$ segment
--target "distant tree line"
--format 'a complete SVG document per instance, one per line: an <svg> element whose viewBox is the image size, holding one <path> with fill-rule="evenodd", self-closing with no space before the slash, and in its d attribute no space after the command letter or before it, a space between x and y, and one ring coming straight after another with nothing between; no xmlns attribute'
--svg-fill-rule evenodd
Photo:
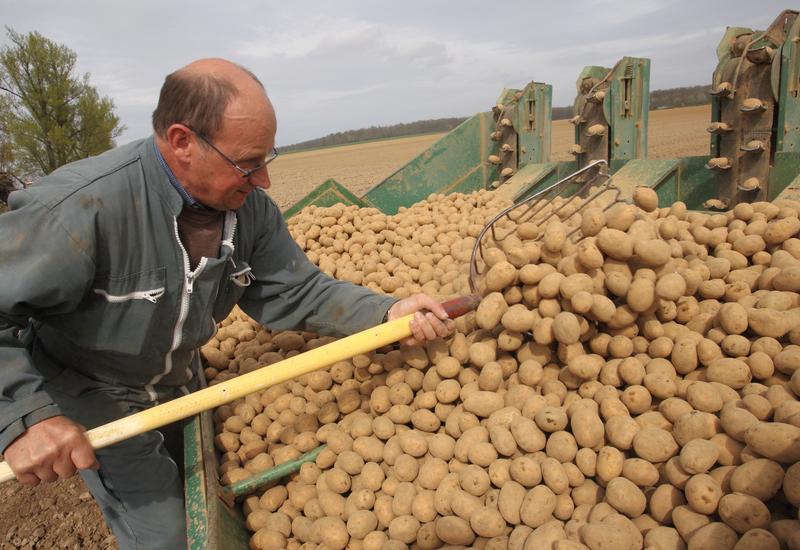
<svg viewBox="0 0 800 550"><path fill-rule="evenodd" d="M650 95L650 110L693 106L709 104L711 84L697 86L683 87L652 91Z"/></svg>
<svg viewBox="0 0 800 550"><path fill-rule="evenodd" d="M323 137L280 147L281 152L288 152L356 143L362 141L393 138L430 133L448 132L463 122L467 117L453 117L418 121L387 126L377 126L329 134ZM660 109L708 104L710 100L708 92L710 85L684 87L652 91L650 95L650 109ZM568 119L574 115L572 106L552 108L552 120Z"/></svg>
<svg viewBox="0 0 800 550"><path fill-rule="evenodd" d="M403 123L387 126L374 126L359 129L333 133L320 138L280 147L281 152L287 152L353 143L370 140L383 139L422 134L448 132L464 121L467 117L457 117L453 118L446 118L423 120L407 123Z"/></svg>

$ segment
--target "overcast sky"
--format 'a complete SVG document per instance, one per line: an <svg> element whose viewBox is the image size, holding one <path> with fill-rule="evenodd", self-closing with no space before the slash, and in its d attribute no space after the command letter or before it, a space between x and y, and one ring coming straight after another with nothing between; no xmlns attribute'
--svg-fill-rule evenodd
<svg viewBox="0 0 800 550"><path fill-rule="evenodd" d="M715 49L727 25L764 29L790 3L770 0L663 0L484 1L462 0L457 2L338 0L281 1L231 0L130 1L96 0L0 0L1 22L22 34L34 30L77 51L79 71L91 73L91 83L114 100L120 117L127 128L119 144L149 135L151 115L164 75L194 59L209 56L229 58L248 67L262 79L276 108L279 122L277 144L284 145L348 129L451 116L465 116L491 108L503 87L520 88L533 79L553 84L553 106L570 105L575 95L575 81L584 64L611 66L624 55L652 58L650 90L710 83L716 60ZM0 45L9 43L4 33Z"/></svg>

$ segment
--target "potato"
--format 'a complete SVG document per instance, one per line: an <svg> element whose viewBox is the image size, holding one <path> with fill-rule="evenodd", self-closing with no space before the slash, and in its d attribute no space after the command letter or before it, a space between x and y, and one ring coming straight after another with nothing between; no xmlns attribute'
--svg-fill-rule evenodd
<svg viewBox="0 0 800 550"><path fill-rule="evenodd" d="M519 525L521 521L520 514L522 503L526 495L526 490L524 486L514 480L508 480L500 489L498 501L498 510L507 523L514 525Z"/></svg>
<svg viewBox="0 0 800 550"><path fill-rule="evenodd" d="M740 493L732 493L724 496L720 499L719 506L719 514L721 519L738 533L742 534L754 528L765 528L769 525L771 518L770 512L764 503L758 499L752 496Z"/></svg>
<svg viewBox="0 0 800 550"><path fill-rule="evenodd" d="M475 534L472 530L468 522L458 517L452 516L448 516L437 519L435 531L438 538L442 541L448 544L466 546L471 545L475 538Z"/></svg>
<svg viewBox="0 0 800 550"><path fill-rule="evenodd" d="M659 277L659 278L656 284L655 291L657 297L663 300L676 301L686 293L687 287L685 279L679 273L668 273Z"/></svg>
<svg viewBox="0 0 800 550"><path fill-rule="evenodd" d="M509 476L515 481L526 487L532 487L540 483L542 479L542 470L540 462L529 456L519 456L511 461L509 468Z"/></svg>
<svg viewBox="0 0 800 550"><path fill-rule="evenodd" d="M686 546L677 530L673 528L664 526L658 526L646 532L644 537L645 547L655 550L684 550Z"/></svg>
<svg viewBox="0 0 800 550"><path fill-rule="evenodd" d="M731 358L722 358L714 361L709 365L706 372L706 376L709 381L721 383L735 389L740 389L752 381L752 374L747 364L743 361Z"/></svg>
<svg viewBox="0 0 800 550"><path fill-rule="evenodd" d="M581 539L590 549L597 550L605 548L636 548L630 537L630 533L619 527L599 522L597 523L589 523L581 526L579 531Z"/></svg>
<svg viewBox="0 0 800 550"><path fill-rule="evenodd" d="M527 418L520 416L513 419L510 425L511 432L519 448L527 452L535 452L544 449L546 442L546 438L544 434L536 425L533 421Z"/></svg>
<svg viewBox="0 0 800 550"><path fill-rule="evenodd" d="M345 548L349 539L349 535L345 524L341 519L333 517L324 517L314 521L311 531L311 540L320 543L324 542L326 546L334 549L341 550Z"/></svg>
<svg viewBox="0 0 800 550"><path fill-rule="evenodd" d="M566 345L577 343L581 333L580 324L577 316L568 312L562 312L557 314L553 322L553 334L557 341Z"/></svg>
<svg viewBox="0 0 800 550"><path fill-rule="evenodd" d="M649 267L659 267L667 263L671 257L671 247L667 242L659 239L638 240L633 247L637 258L645 265Z"/></svg>
<svg viewBox="0 0 800 550"><path fill-rule="evenodd" d="M636 458L629 458L623 463L622 476L628 479L638 486L643 487L655 486L659 478L659 473L656 467L652 464L644 460Z"/></svg>
<svg viewBox="0 0 800 550"><path fill-rule="evenodd" d="M636 434L641 429L638 423L633 419L626 415L618 415L609 418L605 425L605 432L609 442L618 449L623 450L627 450L631 448L633 443L633 439Z"/></svg>
<svg viewBox="0 0 800 550"><path fill-rule="evenodd" d="M498 292L493 292L481 300L476 312L476 320L479 327L489 330L494 329L500 322L508 307L502 294Z"/></svg>
<svg viewBox="0 0 800 550"><path fill-rule="evenodd" d="M266 528L261 528L250 538L250 547L259 550L278 550L286 548L286 537L284 534L277 531Z"/></svg>
<svg viewBox="0 0 800 550"><path fill-rule="evenodd" d="M491 291L500 291L514 284L517 278L517 268L509 262L502 261L493 265L486 274L486 286Z"/></svg>
<svg viewBox="0 0 800 550"><path fill-rule="evenodd" d="M467 396L464 402L464 409L475 414L480 417L485 418L504 407L504 401L503 396L494 392L486 391L477 391Z"/></svg>
<svg viewBox="0 0 800 550"><path fill-rule="evenodd" d="M729 527L723 523L717 522L712 522L696 530L689 540L688 547L689 550L718 550L733 548L736 543L738 538L735 532Z"/></svg>
<svg viewBox="0 0 800 550"><path fill-rule="evenodd" d="M388 532L390 539L399 541L408 544L416 540L420 525L419 521L413 515L401 515L392 519L388 528Z"/></svg>
<svg viewBox="0 0 800 550"><path fill-rule="evenodd" d="M505 530L506 522L504 518L498 510L484 507L477 510L470 516L470 525L473 532L479 536L489 538L496 537L502 535Z"/></svg>
<svg viewBox="0 0 800 550"><path fill-rule="evenodd" d="M504 327L512 331L521 332L525 332L533 329L536 318L535 314L523 304L514 304L502 315L501 322Z"/></svg>
<svg viewBox="0 0 800 550"><path fill-rule="evenodd" d="M710 476L706 474L698 474L693 476L688 480L684 489L689 506L694 510L700 513L707 514L711 514L715 512L723 493L721 488L717 482Z"/></svg>
<svg viewBox="0 0 800 550"><path fill-rule="evenodd" d="M763 501L769 501L779 490L783 481L784 473L780 465L776 462L763 458L756 458L736 467L730 479L730 485L732 491L751 495Z"/></svg>
<svg viewBox="0 0 800 550"><path fill-rule="evenodd" d="M546 485L538 485L528 491L523 500L520 509L520 518L522 522L532 528L536 528L542 525L551 519L556 505L556 496Z"/></svg>
<svg viewBox="0 0 800 550"><path fill-rule="evenodd" d="M764 529L753 529L743 534L734 548L737 550L778 550L782 547L775 535Z"/></svg>
<svg viewBox="0 0 800 550"><path fill-rule="evenodd" d="M678 452L678 445L670 432L657 428L645 428L636 433L633 439L633 448L637 455L645 460L654 463L664 462L673 456Z"/></svg>
<svg viewBox="0 0 800 550"><path fill-rule="evenodd" d="M644 493L631 481L622 477L617 477L608 481L605 498L607 502L617 510L631 518L639 516L645 511L647 503Z"/></svg>
<svg viewBox="0 0 800 550"><path fill-rule="evenodd" d="M745 431L745 441L754 451L762 456L784 463L794 463L800 460L800 427L778 422L759 422Z"/></svg>
<svg viewBox="0 0 800 550"><path fill-rule="evenodd" d="M639 186L635 188L633 195L633 201L637 206L646 212L651 212L657 209L659 200L656 191L649 187Z"/></svg>
<svg viewBox="0 0 800 550"><path fill-rule="evenodd" d="M369 533L377 528L377 519L371 510L358 510L349 516L347 523L347 529L350 536L356 539L364 539Z"/></svg>
<svg viewBox="0 0 800 550"><path fill-rule="evenodd" d="M589 409L581 409L572 414L570 421L571 428L576 441L580 447L597 448L602 444L604 437L604 426L597 413Z"/></svg>
<svg viewBox="0 0 800 550"><path fill-rule="evenodd" d="M604 254L614 259L623 261L627 260L633 256L633 241L629 235L617 229L607 228L602 228L597 235L597 245Z"/></svg>
<svg viewBox="0 0 800 550"><path fill-rule="evenodd" d="M703 474L709 471L716 462L719 457L719 449L713 442L702 439L694 439L686 444L680 451L680 464L684 471L691 474Z"/></svg>
<svg viewBox="0 0 800 550"><path fill-rule="evenodd" d="M686 500L682 491L672 485L666 483L658 486L650 495L648 504L650 515L658 522L665 525L672 525L672 513L675 508L686 504Z"/></svg>
<svg viewBox="0 0 800 550"><path fill-rule="evenodd" d="M688 506L682 505L676 507L672 513L672 519L676 529L684 540L689 540L703 527L710 524L710 519L706 515L695 512Z"/></svg>
<svg viewBox="0 0 800 550"><path fill-rule="evenodd" d="M749 328L754 332L760 336L766 336L776 338L781 338L792 328L783 312L770 309L751 309L747 310Z"/></svg>

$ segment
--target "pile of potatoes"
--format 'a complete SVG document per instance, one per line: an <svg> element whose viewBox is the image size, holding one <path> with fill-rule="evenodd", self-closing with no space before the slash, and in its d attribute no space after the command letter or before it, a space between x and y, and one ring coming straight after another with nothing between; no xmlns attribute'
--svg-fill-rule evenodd
<svg viewBox="0 0 800 550"><path fill-rule="evenodd" d="M634 195L635 205L618 203L605 210L557 199L531 220L517 210L497 224L498 241L487 239L479 260L481 301L478 311L459 320L454 336L419 347L390 347L340 363L216 410L221 481L231 483L325 443L328 447L289 481L248 497L243 504L253 548L474 548L633 549L800 548L800 414L800 238L800 204L792 202L741 204L723 215L689 212L681 202L659 209L654 191L640 187ZM301 248L327 273L400 297L419 291L441 296L468 292L469 257L481 228L505 203L487 191L468 195L437 195L393 216L348 207L310 208L288 222ZM204 349L211 384L328 342L329 338L298 332L271 333L236 311Z"/></svg>

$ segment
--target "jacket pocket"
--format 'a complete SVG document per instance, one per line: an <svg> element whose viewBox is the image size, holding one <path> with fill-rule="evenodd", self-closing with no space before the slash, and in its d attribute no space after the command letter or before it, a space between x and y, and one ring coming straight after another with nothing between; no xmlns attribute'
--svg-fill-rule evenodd
<svg viewBox="0 0 800 550"><path fill-rule="evenodd" d="M87 296L75 311L64 319L60 329L76 343L86 349L132 355L141 355L146 348L156 346L164 339L164 334L171 333L170 322L174 323L174 313L169 306L170 298L166 286L166 268L159 268L129 275L98 278L94 281Z"/></svg>
<svg viewBox="0 0 800 550"><path fill-rule="evenodd" d="M246 290L255 279L251 267L245 262L240 260L233 265L229 275L224 278L213 309L213 318L217 323L225 318L242 297Z"/></svg>
<svg viewBox="0 0 800 550"><path fill-rule="evenodd" d="M158 288L149 290L137 291L130 292L122 295L114 295L103 289L97 288L93 289L94 292L99 295L104 297L109 303L120 303L132 300L146 300L156 304L159 297L164 296L165 288L164 286Z"/></svg>

